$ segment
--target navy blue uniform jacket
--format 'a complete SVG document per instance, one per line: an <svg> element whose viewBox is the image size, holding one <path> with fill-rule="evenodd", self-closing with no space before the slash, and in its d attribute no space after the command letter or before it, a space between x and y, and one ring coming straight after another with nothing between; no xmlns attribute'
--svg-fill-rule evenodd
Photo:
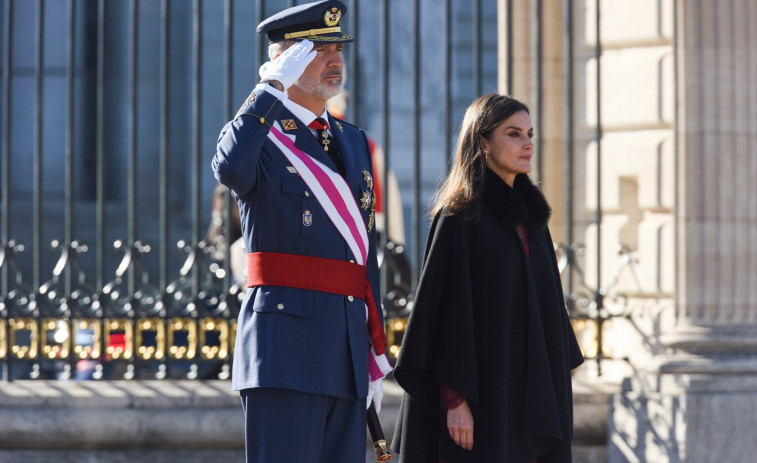
<svg viewBox="0 0 757 463"><path fill-rule="evenodd" d="M232 385L234 390L259 387L285 388L303 392L350 398L367 396L369 341L364 300L358 298L294 288L263 286L248 289L238 321L233 364ZM274 96L258 87L252 93L233 121L226 124L221 132L212 165L216 179L233 191L239 207L243 236L247 252L276 252L353 261L355 257L306 184L284 155L267 137L271 124L278 120L285 135L295 135L295 146L335 171L336 167L310 130ZM356 127L329 117L331 131L345 167L345 179L358 204L366 191L374 195L364 173L373 176L370 150L366 135ZM367 272L378 307L380 307L375 237L375 227L370 227ZM373 206L360 209L366 228Z"/></svg>

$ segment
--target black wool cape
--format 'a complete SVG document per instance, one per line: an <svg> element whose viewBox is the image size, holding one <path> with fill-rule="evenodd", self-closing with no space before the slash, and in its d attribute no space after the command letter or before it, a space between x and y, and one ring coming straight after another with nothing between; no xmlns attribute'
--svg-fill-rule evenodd
<svg viewBox="0 0 757 463"><path fill-rule="evenodd" d="M438 463L440 455L446 463L471 462L494 462L523 463L539 457L539 462L570 462L573 430L571 373L583 360L566 311L553 245L547 226L551 210L540 191L525 174L517 175L512 188L491 171L487 170L482 198L470 211L449 215L442 210L432 222L416 297L394 373L397 383L405 390L392 443L401 463ZM474 419L474 445L471 451L463 450L450 438L439 402L439 385L447 386L468 400ZM524 224L528 230L530 258L516 230L518 224Z"/></svg>

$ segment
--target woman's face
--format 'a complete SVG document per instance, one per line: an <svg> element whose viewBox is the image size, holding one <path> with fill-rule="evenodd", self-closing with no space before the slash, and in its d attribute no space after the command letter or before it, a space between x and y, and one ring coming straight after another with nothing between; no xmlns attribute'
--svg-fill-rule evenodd
<svg viewBox="0 0 757 463"><path fill-rule="evenodd" d="M512 187L516 175L522 173L529 173L531 169L530 162L533 155L534 147L532 142L533 132L530 116L526 111L519 111L498 125L490 134L488 139L482 137L481 145L488 167L497 174Z"/></svg>

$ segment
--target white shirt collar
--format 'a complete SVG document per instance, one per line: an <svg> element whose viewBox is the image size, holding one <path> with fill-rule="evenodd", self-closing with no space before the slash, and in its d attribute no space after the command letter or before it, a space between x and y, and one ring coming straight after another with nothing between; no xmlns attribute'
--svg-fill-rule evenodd
<svg viewBox="0 0 757 463"><path fill-rule="evenodd" d="M329 120L328 116L328 112L324 109L323 113L319 116L316 116L314 113L289 99L284 99L283 103L287 109L291 112L301 121L307 126L318 117L320 117L327 121ZM333 135L330 125L326 132L330 135ZM314 134L317 132L313 129L309 130Z"/></svg>
<svg viewBox="0 0 757 463"><path fill-rule="evenodd" d="M307 126L317 118L315 117L320 117L328 121L328 112L324 109L323 113L319 116L315 115L314 113L300 105L287 98L283 102L286 108L296 116L300 120Z"/></svg>
<svg viewBox="0 0 757 463"><path fill-rule="evenodd" d="M278 90L267 83L261 82L256 87L256 89L267 91L279 99L289 111L293 113L296 117L308 126L317 116L309 110L289 99L285 93ZM328 113L324 107L324 110L320 117L328 121ZM328 132L332 134L330 126ZM315 133L315 130L311 129L311 132Z"/></svg>

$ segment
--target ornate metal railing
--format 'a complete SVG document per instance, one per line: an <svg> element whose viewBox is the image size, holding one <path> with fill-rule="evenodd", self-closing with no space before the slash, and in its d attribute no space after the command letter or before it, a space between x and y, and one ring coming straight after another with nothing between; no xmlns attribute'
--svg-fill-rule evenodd
<svg viewBox="0 0 757 463"><path fill-rule="evenodd" d="M67 245L54 241L51 246L61 254L49 279L35 289L26 282L16 260L26 250L23 242L11 241L0 249L0 268L5 267L14 274L14 284L7 294L0 294L0 360L4 365L2 378L110 379L115 378L229 378L238 316L245 290L237 284L227 285L222 264L211 258L215 249L203 242L194 244L179 240L176 247L186 256L176 278L160 289L153 283L141 259L152 250L146 243L116 241L112 247L123 256L113 278L98 292L88 280L78 256L88 251L87 245L76 241ZM402 247L390 242L380 256L387 269L388 285L383 300L391 356L396 357L411 305L410 284L410 268ZM77 277L67 292L62 281L66 269ZM131 272L138 284L127 285L127 275Z"/></svg>
<svg viewBox="0 0 757 463"><path fill-rule="evenodd" d="M265 41L238 31L295 2L283 0L204 2L156 1L38 2L3 0L2 5L0 136L0 361L3 377L228 377L233 350L236 315L244 292L230 282L228 261L215 261L211 246L202 241L208 221L205 205L215 185L208 164L219 129L249 92L259 66L266 58ZM513 58L513 2L443 0L437 12L422 8L419 0L408 2L413 26L398 21L389 1L369 2L350 0L349 29L361 39L345 49L351 95L346 117L375 135L386 153L382 177L386 186L389 172L404 173L403 195L411 210L407 249L382 238L387 273L382 277L390 352L396 354L412 302L412 290L421 262L427 197L453 151L456 118L473 98L495 88L511 93L518 75ZM580 245L558 248L567 283L567 304L576 323L596 323L597 367L606 359L603 328L609 320L628 316L626 309L607 308L607 296L624 297L609 284L587 285L579 264ZM574 243L574 152L574 114L573 1L563 2L565 218L567 243ZM543 122L542 89L549 78L535 59L533 103L537 153L542 146ZM597 161L596 225L602 224L600 74L595 85ZM556 13L538 1L530 18L534 56L542 57L544 19ZM504 12L505 43L496 35L498 12ZM542 155L535 159L534 176L542 178ZM233 206L226 192L223 216L228 218ZM595 57L599 74L601 51L597 35ZM16 45L33 37L34 50ZM433 157L440 166L435 170L423 165ZM45 244L57 235L52 255ZM634 262L628 259L619 271L633 269ZM496 75L506 70L504 90ZM507 46L504 57L497 53L498 44ZM632 253L621 251L621 264ZM396 48L397 41L414 45ZM112 251L123 254L119 263ZM427 94L438 89L440 98Z"/></svg>
<svg viewBox="0 0 757 463"><path fill-rule="evenodd" d="M561 243L554 243L560 274L564 276L571 271L576 279L567 279L570 287L565 287L566 303L574 329L578 334L589 333L593 339L589 342L582 343L581 347L586 360L594 361L597 375L603 375L603 360L629 360L624 356L616 356L609 352L606 335L606 325L614 320L631 318L633 307L630 303L631 299L659 298L671 298L670 294L659 292L649 292L643 288L635 268L639 262L634 253L629 247L622 244L616 245L618 260L611 279L605 284L598 286L587 282L581 262L581 257L585 256L586 248L582 243L575 243L569 246ZM620 280L626 274L630 275L632 285L620 288ZM573 285L574 280L577 284Z"/></svg>
<svg viewBox="0 0 757 463"><path fill-rule="evenodd" d="M14 285L7 293L0 295L0 359L4 362L5 378L23 377L88 378L98 379L112 377L132 378L136 376L162 378L169 375L196 378L201 375L222 378L229 378L229 363L233 352L235 325L243 293L237 284L223 290L223 273L218 263L209 261L208 255L212 250L202 242L195 244L180 241L177 248L186 255L178 276L161 289L152 283L142 263L142 256L150 252L150 246L139 241L129 244L116 240L113 247L124 254L113 278L98 292L87 280L78 256L88 251L87 245L75 241L66 245L56 241L51 244L60 254L51 277L37 288L33 288L24 279L15 259L26 249L22 243L14 241L3 246L0 256L0 267L6 266L15 273ZM62 277L67 268L77 277L69 292L65 290ZM130 271L138 276L136 285L127 285L125 277ZM192 279L200 277L199 291L195 291Z"/></svg>
<svg viewBox="0 0 757 463"><path fill-rule="evenodd" d="M274 12L295 4L290 0L154 1L125 0L80 2L0 0L0 319L0 361L2 377L227 377L233 351L236 316L244 292L231 283L228 261L216 262L205 237L214 182L209 164L219 131L248 95L260 64L267 59L266 42L247 30ZM484 89L496 88L497 69L484 64L496 61L496 34L482 35L484 27L496 29L497 2L475 0L474 15L467 1L444 0L433 16L427 16L419 0L410 1L414 24L401 26L389 1L369 2L350 0L344 26L361 39L345 49L350 99L345 117L373 134L385 153L384 169L375 176L388 184L389 172L404 173L404 198L412 209L404 248L382 237L381 245L395 274L382 276L390 341L399 344L425 234L423 191L437 179L423 179L422 150L438 153L439 172L445 168L454 138L453 116ZM424 148L418 128L427 121L444 126L443 134ZM424 87L440 87L444 96L430 107L421 101L421 75ZM422 48L421 24L432 24L439 47ZM223 214L228 219L234 206L226 192ZM389 230L390 202L387 198L385 227ZM415 44L397 51L396 40ZM395 167L391 161L413 159ZM453 68L453 58L465 64Z"/></svg>

